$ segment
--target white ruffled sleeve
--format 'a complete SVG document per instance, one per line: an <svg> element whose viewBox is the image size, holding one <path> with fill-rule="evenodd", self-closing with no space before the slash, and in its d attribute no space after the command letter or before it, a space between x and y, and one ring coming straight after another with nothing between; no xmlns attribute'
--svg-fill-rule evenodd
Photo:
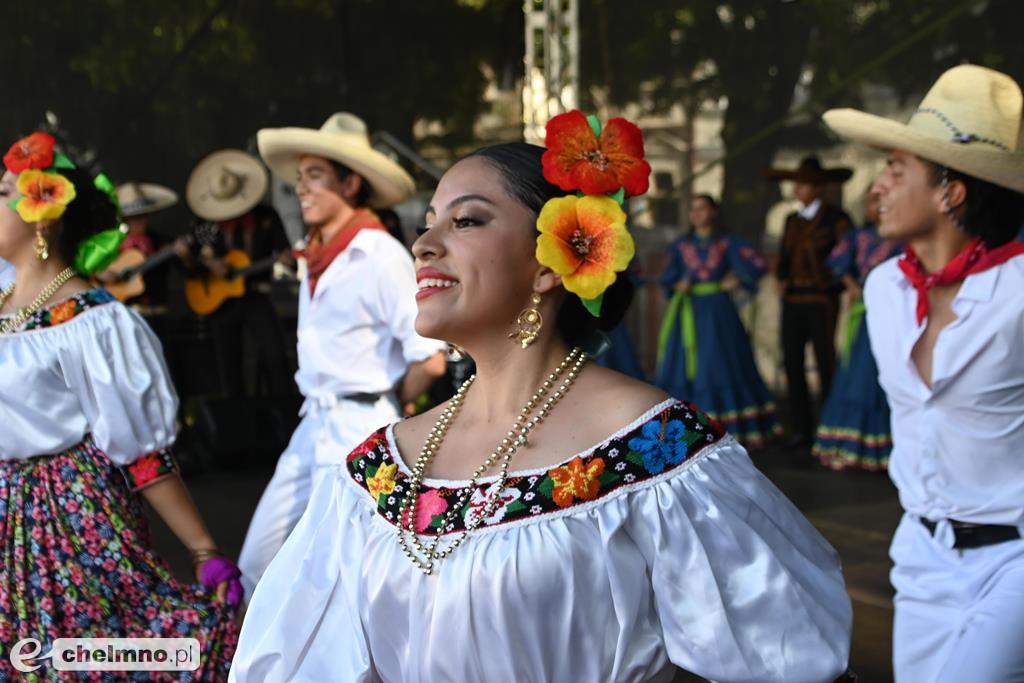
<svg viewBox="0 0 1024 683"><path fill-rule="evenodd" d="M800 513L753 465L744 450L729 436L656 484L650 494L632 496L630 531L647 562L655 603L669 657L675 665L720 683L758 682L821 683L835 680L847 669L852 613L836 552Z"/></svg>
<svg viewBox="0 0 1024 683"><path fill-rule="evenodd" d="M59 361L68 388L77 396L94 442L116 464L125 466L144 456L168 448L175 440L178 399L171 383L159 340L145 322L137 314L118 303L112 303L82 315L65 325L75 326L74 335L81 345L60 350Z"/></svg>
<svg viewBox="0 0 1024 683"><path fill-rule="evenodd" d="M348 475L341 465L328 469L316 486L304 514L258 583L247 611L232 664L229 680L238 683L277 682L281 681L369 683L376 680L366 636L361 624L357 597L358 581L343 581L343 568L359 567L372 508L358 497L366 495L344 480Z"/></svg>

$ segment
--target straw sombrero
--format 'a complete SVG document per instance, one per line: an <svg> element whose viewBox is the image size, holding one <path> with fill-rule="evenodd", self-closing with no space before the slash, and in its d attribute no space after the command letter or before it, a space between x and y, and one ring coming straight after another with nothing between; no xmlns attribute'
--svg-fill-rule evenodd
<svg viewBox="0 0 1024 683"><path fill-rule="evenodd" d="M1024 192L1024 154L1018 147L1022 113L1022 93L1017 83L1006 74L974 65L961 65L948 70L940 76L906 124L852 109L828 110L823 117L826 124L842 137L885 150L899 149L966 174L1018 192Z"/></svg>
<svg viewBox="0 0 1024 683"><path fill-rule="evenodd" d="M259 159L243 151L235 149L223 149L210 154L198 163L191 173L186 186L186 202L194 214L206 221L225 221L241 216L259 204L267 189L269 181L268 173Z"/></svg>
<svg viewBox="0 0 1024 683"><path fill-rule="evenodd" d="M765 178L773 180L788 180L798 182L804 182L819 185L830 183L842 183L849 179L853 173L851 169L844 167L824 168L817 157L810 156L803 159L800 164L795 170L790 169L768 168L763 173Z"/></svg>
<svg viewBox="0 0 1024 683"><path fill-rule="evenodd" d="M403 168L370 145L365 123L358 117L346 111L331 116L319 130L293 127L260 130L257 134L259 152L273 172L291 184L296 183L299 158L304 155L318 156L344 164L364 178L370 187L370 205L380 208L395 206L411 196L415 189L413 179Z"/></svg>
<svg viewBox="0 0 1024 683"><path fill-rule="evenodd" d="M174 191L164 186L152 183L133 182L122 183L117 188L117 194L122 216L127 217L139 216L156 212L170 207L178 203L178 196Z"/></svg>

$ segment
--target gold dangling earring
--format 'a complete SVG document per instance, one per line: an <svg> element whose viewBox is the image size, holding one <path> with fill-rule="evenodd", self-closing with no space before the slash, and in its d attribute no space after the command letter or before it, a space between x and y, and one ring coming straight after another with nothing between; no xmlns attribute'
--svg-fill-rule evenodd
<svg viewBox="0 0 1024 683"><path fill-rule="evenodd" d="M37 257L40 261L45 261L49 258L48 243L41 230L37 231L37 235L35 243L35 249Z"/></svg>
<svg viewBox="0 0 1024 683"><path fill-rule="evenodd" d="M516 339L523 349L525 349L536 340L537 336L543 325L543 319L540 312L537 307L541 302L541 296L535 292L531 296L531 301L532 305L523 310L518 316L516 320L516 326L512 333L508 334L510 338Z"/></svg>

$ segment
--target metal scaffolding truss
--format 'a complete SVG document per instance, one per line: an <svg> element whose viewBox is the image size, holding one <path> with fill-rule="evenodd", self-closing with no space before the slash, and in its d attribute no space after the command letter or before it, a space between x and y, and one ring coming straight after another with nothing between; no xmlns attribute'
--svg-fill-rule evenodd
<svg viewBox="0 0 1024 683"><path fill-rule="evenodd" d="M558 114L578 107L579 71L579 41L578 0L524 0L525 32L524 76L523 89L523 117L524 139L529 142L542 143L544 136L544 126L549 119Z"/></svg>

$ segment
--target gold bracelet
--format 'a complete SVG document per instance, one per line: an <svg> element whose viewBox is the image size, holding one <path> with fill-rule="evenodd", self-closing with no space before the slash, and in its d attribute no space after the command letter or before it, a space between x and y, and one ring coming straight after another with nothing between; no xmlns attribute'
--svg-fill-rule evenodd
<svg viewBox="0 0 1024 683"><path fill-rule="evenodd" d="M205 549L196 549L190 551L193 566L196 566L207 560L221 555L219 549L215 548L207 548Z"/></svg>

